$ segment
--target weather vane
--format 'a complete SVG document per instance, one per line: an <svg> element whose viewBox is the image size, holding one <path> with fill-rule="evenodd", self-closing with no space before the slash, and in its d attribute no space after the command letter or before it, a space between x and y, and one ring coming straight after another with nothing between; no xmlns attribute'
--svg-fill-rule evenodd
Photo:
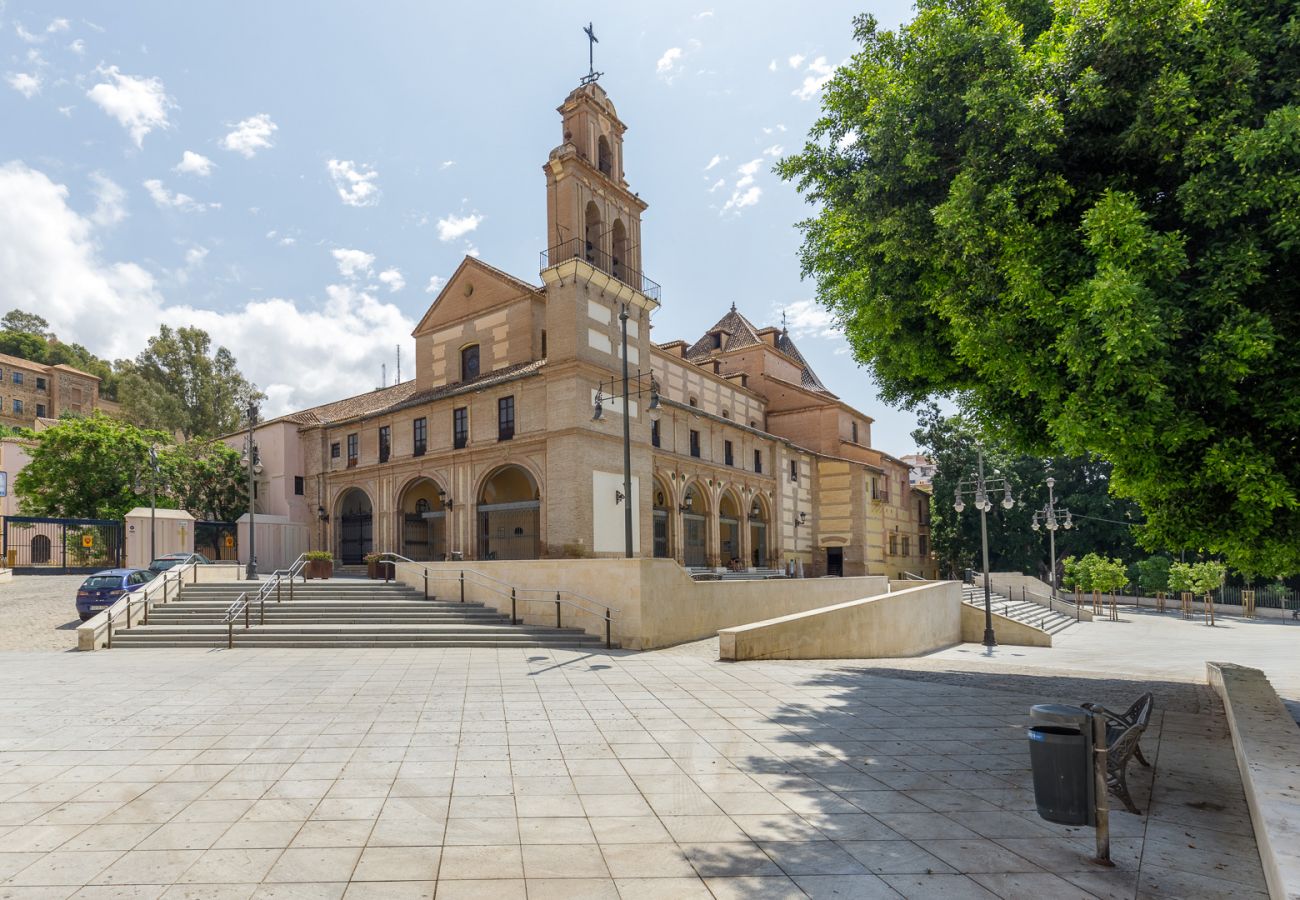
<svg viewBox="0 0 1300 900"><path fill-rule="evenodd" d="M583 29L589 40L589 74L581 79L583 85L596 82L603 73L596 72L594 68L594 44L599 42L594 33L593 25L590 21L588 25Z"/></svg>

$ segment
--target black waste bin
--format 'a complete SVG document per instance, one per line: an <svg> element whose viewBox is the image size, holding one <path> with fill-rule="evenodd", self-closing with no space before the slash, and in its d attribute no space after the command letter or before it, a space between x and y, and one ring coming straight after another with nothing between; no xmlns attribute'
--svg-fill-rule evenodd
<svg viewBox="0 0 1300 900"><path fill-rule="evenodd" d="M1035 798L1039 815L1048 821L1068 825L1095 825L1094 786L1090 712L1079 707L1051 704L1034 706L1031 711L1032 726L1028 732Z"/></svg>

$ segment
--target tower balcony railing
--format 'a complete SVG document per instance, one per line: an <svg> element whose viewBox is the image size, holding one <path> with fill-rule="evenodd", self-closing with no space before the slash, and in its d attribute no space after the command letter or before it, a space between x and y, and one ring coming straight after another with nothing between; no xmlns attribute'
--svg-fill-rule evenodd
<svg viewBox="0 0 1300 900"><path fill-rule="evenodd" d="M544 270L572 259L582 260L636 290L656 303L660 302L661 286L641 273L630 268L616 255L609 254L582 238L575 238L540 252L540 268Z"/></svg>

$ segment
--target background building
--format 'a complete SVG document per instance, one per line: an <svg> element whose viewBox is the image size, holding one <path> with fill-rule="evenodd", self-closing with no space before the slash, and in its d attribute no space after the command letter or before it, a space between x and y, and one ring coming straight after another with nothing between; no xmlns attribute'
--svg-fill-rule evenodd
<svg viewBox="0 0 1300 900"><path fill-rule="evenodd" d="M784 329L757 328L733 307L695 343L652 343L650 317L660 304L660 287L641 272L640 216L648 206L623 179L623 124L602 87L592 81L572 91L560 108L563 139L545 164L549 247L542 253L540 287L473 258L465 258L416 328L415 379L272 420L256 429L264 470L259 478L257 512L311 525L315 543L351 564L372 550L393 550L415 559L616 556L624 554L624 502L632 504L634 554L674 558L687 566L778 567L797 560L808 574L929 574L928 493L911 488L906 463L870 447L871 418L845 404L821 383ZM626 318L628 367L638 379L626 411L620 395L623 314ZM623 498L623 415L630 416L631 497Z"/></svg>
<svg viewBox="0 0 1300 900"><path fill-rule="evenodd" d="M38 418L58 419L64 413L87 415L97 409L115 413L119 406L99 397L99 377L62 364L46 365L0 353L0 424L16 427L33 427Z"/></svg>

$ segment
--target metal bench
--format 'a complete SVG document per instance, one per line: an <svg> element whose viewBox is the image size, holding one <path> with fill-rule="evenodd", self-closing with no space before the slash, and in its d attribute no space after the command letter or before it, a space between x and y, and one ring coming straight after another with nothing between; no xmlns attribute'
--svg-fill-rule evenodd
<svg viewBox="0 0 1300 900"><path fill-rule="evenodd" d="M1141 765L1150 769L1150 764L1143 756L1139 745L1140 739L1148 725L1153 711L1154 702L1152 693L1145 693L1125 711L1118 713L1107 709L1099 704L1085 703L1081 705L1094 714L1102 716L1106 720L1107 750L1107 780L1109 791L1121 801L1130 813L1141 815L1133 802L1127 788L1126 773L1129 759L1135 756Z"/></svg>

